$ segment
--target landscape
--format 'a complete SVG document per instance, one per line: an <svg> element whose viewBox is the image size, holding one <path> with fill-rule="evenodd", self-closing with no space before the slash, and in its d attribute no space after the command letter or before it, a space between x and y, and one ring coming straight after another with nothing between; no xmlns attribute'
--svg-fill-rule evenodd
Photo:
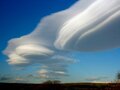
<svg viewBox="0 0 120 90"><path fill-rule="evenodd" d="M6 89L19 90L119 90L120 88L120 83L61 83L63 84L57 83L52 83L48 82L50 83L36 84L21 84L17 83L19 84L11 83L12 84L8 83L4 84L5 83L0 83L0 88L3 89L8 90Z"/></svg>
<svg viewBox="0 0 120 90"><path fill-rule="evenodd" d="M120 90L120 0L0 0L0 90L61 90Z"/></svg>

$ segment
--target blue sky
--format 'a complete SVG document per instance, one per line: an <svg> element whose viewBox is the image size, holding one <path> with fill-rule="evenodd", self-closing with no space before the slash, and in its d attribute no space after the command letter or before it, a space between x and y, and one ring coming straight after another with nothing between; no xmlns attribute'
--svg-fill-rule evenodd
<svg viewBox="0 0 120 90"><path fill-rule="evenodd" d="M17 78L18 82L23 80L19 78L26 78L26 76L28 81L25 82L35 83L37 82L38 83L42 81L40 78L39 81L37 77L37 79L32 76L36 74L35 70L36 71L39 67L38 65L31 66L23 70L19 70L15 68L17 67L8 64L6 60L7 60L7 56L3 55L2 52L6 47L7 45L7 43L10 39L22 36L30 33L31 32L32 32L39 22L43 17L51 14L52 13L60 11L66 9L74 3L77 1L75 0L29 0L1 0L0 3L0 14L1 12L0 19L0 79L1 82L6 76L6 81L9 82L16 78ZM76 60L77 60L77 63L71 65L67 68L69 72L69 77L62 78L60 79L64 82L85 82L90 80L91 81L113 81L115 78L116 73L120 71L120 49L118 48L114 49L112 49L96 52L74 52L70 53L70 56ZM4 78L2 77L5 76Z"/></svg>

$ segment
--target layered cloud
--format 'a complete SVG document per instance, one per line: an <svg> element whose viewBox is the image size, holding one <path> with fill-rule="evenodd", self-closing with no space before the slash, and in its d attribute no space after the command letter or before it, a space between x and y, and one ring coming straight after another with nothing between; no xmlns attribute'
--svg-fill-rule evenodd
<svg viewBox="0 0 120 90"><path fill-rule="evenodd" d="M8 57L8 63L13 65L20 66L28 66L32 64L38 63L41 65L46 67L46 69L42 68L39 72L40 76L48 78L49 77L51 78L59 76L67 76L67 69L68 65L74 62L74 60L70 58L68 54L73 51L96 51L103 50L120 47L120 25L119 27L120 19L120 0L111 0L113 1L107 0L79 0L79 1L68 9L65 10L54 14L52 14L42 19L41 21L32 33L29 34L21 37L10 40L7 47L4 51L4 52Z"/></svg>
<svg viewBox="0 0 120 90"><path fill-rule="evenodd" d="M89 7L80 13L73 17L69 20L65 22L65 23L60 30L58 35L59 35L56 40L55 44L57 48L63 49L85 51L90 51L103 50L113 48L120 47L120 25L119 27L120 19L120 1L118 0L111 1L107 0L95 0Z"/></svg>

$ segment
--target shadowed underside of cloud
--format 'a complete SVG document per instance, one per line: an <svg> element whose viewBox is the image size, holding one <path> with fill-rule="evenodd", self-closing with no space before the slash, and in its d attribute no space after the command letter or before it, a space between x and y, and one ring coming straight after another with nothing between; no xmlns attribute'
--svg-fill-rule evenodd
<svg viewBox="0 0 120 90"><path fill-rule="evenodd" d="M55 77L62 76L67 76L67 72L66 67L70 64L74 62L74 60L66 56L65 58L65 55L73 51L96 51L103 50L120 47L120 25L119 27L120 19L120 0L111 0L113 1L107 0L80 0L70 8L60 12L53 14L50 15L42 19L41 21L32 33L29 34L21 37L10 40L7 47L4 51L4 52L8 57L8 63L13 65L20 66L27 66L32 64L39 63L47 67L47 69L43 70L42 68L39 72L40 76L48 78L49 77L51 78L55 76Z"/></svg>
<svg viewBox="0 0 120 90"><path fill-rule="evenodd" d="M12 83L10 82L15 83L24 83L28 82L28 81L22 78L16 77L4 76L0 76L0 82L8 82Z"/></svg>

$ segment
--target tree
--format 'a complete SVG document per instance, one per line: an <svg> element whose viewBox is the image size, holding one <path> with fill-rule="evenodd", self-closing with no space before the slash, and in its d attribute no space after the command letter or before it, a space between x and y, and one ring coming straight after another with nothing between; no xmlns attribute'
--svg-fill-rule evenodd
<svg viewBox="0 0 120 90"><path fill-rule="evenodd" d="M120 71L117 75L117 80L120 80Z"/></svg>
<svg viewBox="0 0 120 90"><path fill-rule="evenodd" d="M42 83L44 84L60 84L60 81L58 80L48 80L44 82Z"/></svg>
<svg viewBox="0 0 120 90"><path fill-rule="evenodd" d="M120 83L120 72L118 72L116 78L116 83Z"/></svg>

